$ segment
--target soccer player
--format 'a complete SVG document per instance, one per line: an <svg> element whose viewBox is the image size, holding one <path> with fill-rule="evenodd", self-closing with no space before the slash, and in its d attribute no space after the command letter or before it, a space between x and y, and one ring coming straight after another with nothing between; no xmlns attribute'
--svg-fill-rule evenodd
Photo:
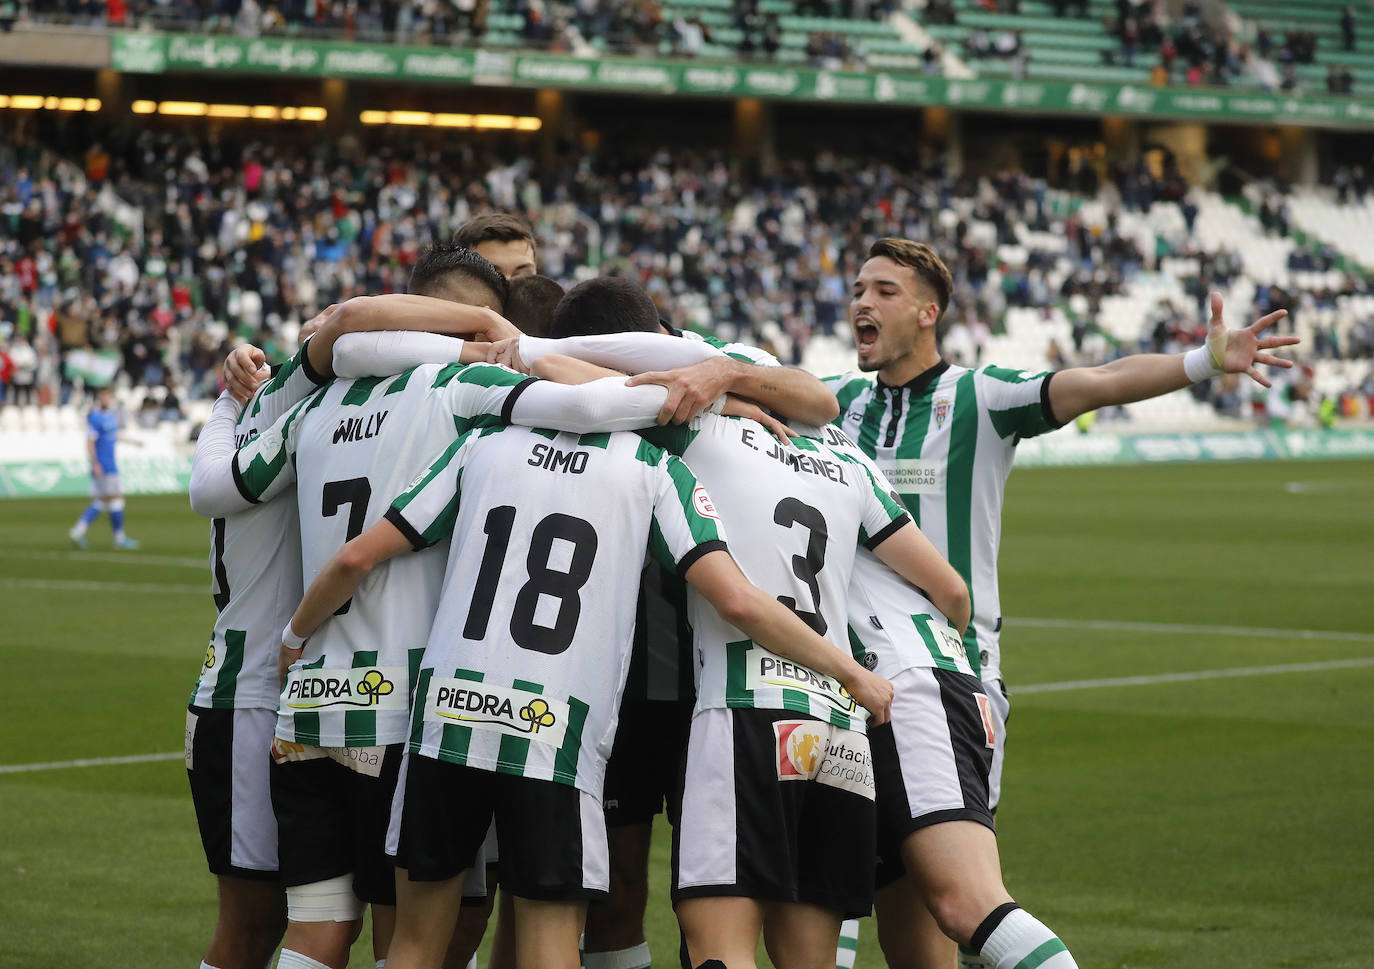
<svg viewBox="0 0 1374 969"><path fill-rule="evenodd" d="M852 717L853 705L802 670L752 647L746 636L694 611L692 622L699 659L699 689L688 752L681 822L675 834L673 897L694 963L718 957L730 965L750 965L761 925L775 964L809 966L833 953L841 916L866 914L872 898L872 778L862 720ZM868 541L910 580L926 586L960 626L968 619L968 595L963 581L919 533L862 462L832 452L819 439L797 439L798 454L776 445L762 448L757 424L710 419L684 427L658 428L646 433L678 450L721 496L720 512L731 527L748 529L751 541L741 545L741 566L844 652L844 601L857 538ZM815 867L800 832L823 815L831 835L824 872ZM566 328L586 333L605 325L648 330L635 316L653 312L646 296L643 308L625 307L604 322L581 320ZM595 338L558 344L590 343L601 362L624 366L625 360L606 352L612 345L653 342L671 354L671 342L630 334L628 339ZM805 534L804 555L785 555L775 527ZM784 708L804 713L805 719L782 722ZM760 772L771 757L777 774L771 781ZM560 306L553 328L561 333L567 306ZM836 767L841 755L858 771ZM785 784L816 778L818 786ZM795 840L775 835L794 831Z"/></svg>
<svg viewBox="0 0 1374 969"><path fill-rule="evenodd" d="M290 916L281 967L343 966L359 923L362 902L373 903L376 952L382 958L389 934L387 912L395 889L381 845L406 726L406 701L437 599L443 556L419 555L379 574L313 644L309 660L288 672L278 717L272 782ZM268 500L295 482L305 571L313 576L331 551L381 517L386 497L398 493L432 455L468 425L495 425L512 420L585 432L651 424L666 395L661 388L624 388L622 379L576 388L533 381L498 366L425 365L391 377L336 382L298 406L238 452L233 468L233 482L246 502ZM468 252L465 288L450 294L498 308L507 282L484 259Z"/></svg>
<svg viewBox="0 0 1374 969"><path fill-rule="evenodd" d="M124 527L124 500L115 453L119 432L119 416L114 405L113 387L107 386L97 390L97 405L87 417L87 447L92 477L91 490L92 502L69 531L69 537L77 548L85 549L87 529L103 511L108 510L115 549L136 550L140 544L126 535Z"/></svg>
<svg viewBox="0 0 1374 969"><path fill-rule="evenodd" d="M277 865L277 826L270 801L267 751L272 741L279 687L276 665L280 631L301 591L299 524L295 504L288 499L262 503L237 513L241 498L224 504L215 491L228 481L234 448L270 429L278 418L329 380L332 350L353 331L376 325L407 326L405 319L387 320L366 312L366 302L332 307L305 327L305 345L271 379L261 382L243 407L228 392L218 400L198 442L190 486L191 506L196 512L212 517L210 561L218 616L189 705L186 726L186 759L193 800L209 868L218 878L219 918L202 966L208 969L262 969L281 937L287 915ZM425 319L413 324L462 332L498 330L496 314L470 307L443 320ZM262 353L243 346L225 364L229 383L250 390ZM463 342L446 338L456 348Z"/></svg>
<svg viewBox="0 0 1374 969"><path fill-rule="evenodd" d="M1206 345L1180 355L1134 355L1101 366L1035 374L988 365L972 371L941 360L937 328L954 288L948 269L928 245L890 237L874 242L855 282L849 310L861 371L878 374L876 383L856 374L830 379L843 411L836 423L887 473L913 517L971 586L974 617L963 638L970 666L978 669L991 701L995 750L988 781L990 814L998 804L1008 702L1001 675L998 639L1002 628L996 570L1003 491L1018 441L1050 431L1092 409L1155 397L1222 373L1243 373L1268 386L1257 365L1292 366L1267 351L1299 342L1296 338L1259 336L1286 313L1279 310L1240 330L1225 327L1220 296L1214 295ZM961 944L964 964L998 969L1070 966L1073 959L1049 929L1015 905L1002 885L991 818L967 816L910 830L900 849L908 874L879 892L877 910L883 950L891 966L947 967L952 953L932 932L934 926Z"/></svg>
<svg viewBox="0 0 1374 969"><path fill-rule="evenodd" d="M443 594L421 665L401 812L392 819L398 866L398 928L388 962L392 969L435 966L443 953L458 901L461 872L472 864L494 815L501 843L503 883L516 899L517 966L574 968L585 900L604 894L608 883L605 832L598 800L629 656L637 574L645 551L680 573L735 623L781 651L818 666L878 712L884 709L887 685L812 633L790 612L746 581L728 555L710 499L683 463L631 434L576 435L512 428L498 433L475 430L453 444L408 491L394 501L384 520L345 547L322 570L284 634L284 663L300 654L290 647L312 634L382 561L453 536Z"/></svg>
<svg viewBox="0 0 1374 969"><path fill-rule="evenodd" d="M452 241L453 246L470 249L487 259L509 280L537 273L535 240L528 223L521 217L508 213L490 213L474 217L459 227Z"/></svg>

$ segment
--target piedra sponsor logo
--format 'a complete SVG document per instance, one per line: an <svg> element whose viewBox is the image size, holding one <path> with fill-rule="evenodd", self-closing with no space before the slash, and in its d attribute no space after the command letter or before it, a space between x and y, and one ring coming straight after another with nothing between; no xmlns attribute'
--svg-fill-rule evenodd
<svg viewBox="0 0 1374 969"><path fill-rule="evenodd" d="M569 708L567 703L545 697L533 692L503 687L466 679L446 678L432 681L424 718L430 722L455 723L531 738L556 747L561 746L566 732Z"/></svg>
<svg viewBox="0 0 1374 969"><path fill-rule="evenodd" d="M1070 89L1068 96L1068 104L1073 107L1083 108L1092 111L1100 110L1104 107L1108 97L1108 91L1081 84L1074 84Z"/></svg>
<svg viewBox="0 0 1374 969"><path fill-rule="evenodd" d="M193 65L208 69L234 67L242 61L244 56L244 48L235 42L217 42L209 38L197 39L173 37L168 48L168 60L183 65Z"/></svg>
<svg viewBox="0 0 1374 969"><path fill-rule="evenodd" d="M277 43L257 41L249 45L246 58L248 66L271 67L283 72L299 72L313 70L320 63L320 55L317 50L307 46L290 43Z"/></svg>
<svg viewBox="0 0 1374 969"><path fill-rule="evenodd" d="M687 89L728 91L733 89L738 82L739 76L735 69L723 68L692 67L686 69L684 73L684 83Z"/></svg>
<svg viewBox="0 0 1374 969"><path fill-rule="evenodd" d="M817 673L804 665L781 659L765 650L755 648L751 652L746 670L746 687L751 690L769 687L777 687L800 690L822 698L841 711L852 714L857 708L857 703L844 686L832 679Z"/></svg>
<svg viewBox="0 0 1374 969"><path fill-rule="evenodd" d="M406 705L405 693L396 689L395 681L404 676L406 671L385 667L354 669L316 670L297 668L289 672L284 701L285 706L293 710L317 710L338 708L404 709Z"/></svg>

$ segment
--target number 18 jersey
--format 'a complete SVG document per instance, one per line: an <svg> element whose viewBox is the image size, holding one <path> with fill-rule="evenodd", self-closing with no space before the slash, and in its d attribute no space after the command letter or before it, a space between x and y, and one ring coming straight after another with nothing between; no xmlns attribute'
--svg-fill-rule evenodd
<svg viewBox="0 0 1374 969"><path fill-rule="evenodd" d="M682 574L705 553L726 547L709 498L684 463L630 433L573 434L513 427L494 432L473 431L450 447L419 482L394 502L386 517L420 549L452 536L443 592L425 652L415 698L411 753L459 764L571 785L600 798L631 651L640 570L647 550L661 566Z"/></svg>

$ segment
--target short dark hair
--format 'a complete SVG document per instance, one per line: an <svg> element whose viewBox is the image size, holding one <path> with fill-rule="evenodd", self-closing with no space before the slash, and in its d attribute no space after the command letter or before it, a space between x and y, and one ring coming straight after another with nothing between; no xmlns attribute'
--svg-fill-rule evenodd
<svg viewBox="0 0 1374 969"><path fill-rule="evenodd" d="M550 337L564 337L635 331L659 332L659 313L642 285L623 277L597 277L580 283L567 293L556 307L549 329Z"/></svg>
<svg viewBox="0 0 1374 969"><path fill-rule="evenodd" d="M452 241L454 245L471 248L488 241L505 242L524 240L534 247L535 241L531 227L522 217L513 214L496 212L480 215L468 220L457 229Z"/></svg>
<svg viewBox="0 0 1374 969"><path fill-rule="evenodd" d="M481 255L464 246L439 244L428 248L422 252L412 269L407 291L415 295L440 296L443 289L453 284L472 283L488 288L496 301L496 310L502 311L508 296L508 283L500 271Z"/></svg>
<svg viewBox="0 0 1374 969"><path fill-rule="evenodd" d="M887 236L874 242L868 252L868 258L885 257L912 269L918 280L930 286L936 296L941 316L947 310L953 291L953 280L950 271L933 249L924 243Z"/></svg>
<svg viewBox="0 0 1374 969"><path fill-rule="evenodd" d="M565 294L565 290L557 281L545 276L533 274L514 278L509 281L509 296L505 304L504 316L525 334L540 337L548 335L555 310Z"/></svg>

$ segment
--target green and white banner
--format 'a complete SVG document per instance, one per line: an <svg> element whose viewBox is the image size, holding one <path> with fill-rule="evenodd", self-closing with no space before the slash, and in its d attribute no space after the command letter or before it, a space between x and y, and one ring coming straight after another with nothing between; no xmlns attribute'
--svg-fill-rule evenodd
<svg viewBox="0 0 1374 969"><path fill-rule="evenodd" d="M974 110L1167 117L1205 120L1355 127L1374 125L1374 101L1348 97L1272 95L1258 92L1045 81L957 80L891 72L853 73L766 64L711 64L618 57L591 58L475 49L344 43L286 39L116 33L111 35L111 66L126 72L206 71L345 78L382 78L508 87L517 86L605 90L669 95L680 94L902 105L936 105Z"/></svg>
<svg viewBox="0 0 1374 969"><path fill-rule="evenodd" d="M88 495L91 483L90 462L84 457L65 460L0 462L0 497L71 497ZM188 491L191 467L191 456L144 457L132 455L119 459L120 482L126 494L151 494L184 493Z"/></svg>
<svg viewBox="0 0 1374 969"><path fill-rule="evenodd" d="M1201 433L1150 434L1073 433L1071 429L1021 442L1017 447L1016 462L1017 467L1090 466L1188 462L1281 459L1331 459L1374 458L1374 429L1297 430Z"/></svg>

